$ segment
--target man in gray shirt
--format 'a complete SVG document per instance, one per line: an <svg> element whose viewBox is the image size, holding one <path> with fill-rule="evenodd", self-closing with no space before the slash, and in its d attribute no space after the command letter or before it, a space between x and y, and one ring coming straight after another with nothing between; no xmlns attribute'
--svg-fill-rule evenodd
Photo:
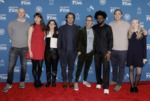
<svg viewBox="0 0 150 101"><path fill-rule="evenodd" d="M18 14L18 18L15 20L10 22L8 25L9 36L11 40L12 46L10 49L9 53L9 57L8 74L7 83L3 90L1 91L3 92L7 92L11 87L12 89L12 86L14 70L18 57L19 55L20 57L21 67L20 84L19 88L23 88L25 87L24 80L25 82L26 68L27 62L26 55L28 48L28 30L30 26L30 23L26 21L24 17L25 17L25 13L26 14L24 9L23 8L19 8L17 14Z"/></svg>

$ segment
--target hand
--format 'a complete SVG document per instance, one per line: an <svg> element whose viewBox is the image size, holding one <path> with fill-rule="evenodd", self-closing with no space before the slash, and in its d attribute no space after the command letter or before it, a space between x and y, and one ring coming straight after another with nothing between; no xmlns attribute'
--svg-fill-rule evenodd
<svg viewBox="0 0 150 101"><path fill-rule="evenodd" d="M110 54L111 56L110 52L108 52L105 57L106 57L107 61L110 61Z"/></svg>
<svg viewBox="0 0 150 101"><path fill-rule="evenodd" d="M81 53L79 50L78 55L78 56L82 54Z"/></svg>
<svg viewBox="0 0 150 101"><path fill-rule="evenodd" d="M146 64L147 60L148 59L143 59L143 64Z"/></svg>
<svg viewBox="0 0 150 101"><path fill-rule="evenodd" d="M144 35L147 35L148 31L147 33L147 30L143 29Z"/></svg>
<svg viewBox="0 0 150 101"><path fill-rule="evenodd" d="M32 50L31 52L30 50L29 55L32 59L33 55Z"/></svg>

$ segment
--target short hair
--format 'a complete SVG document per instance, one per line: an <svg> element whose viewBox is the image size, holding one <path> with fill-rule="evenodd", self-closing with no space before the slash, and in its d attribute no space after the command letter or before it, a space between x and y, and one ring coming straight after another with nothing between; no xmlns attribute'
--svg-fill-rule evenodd
<svg viewBox="0 0 150 101"><path fill-rule="evenodd" d="M104 19L106 19L107 15L105 11L103 11L99 10L98 12L97 10L94 16L94 17L96 20L99 15L103 16Z"/></svg>
<svg viewBox="0 0 150 101"><path fill-rule="evenodd" d="M116 9L114 12L114 16L116 12L119 11L122 15L122 13L121 9Z"/></svg>
<svg viewBox="0 0 150 101"><path fill-rule="evenodd" d="M65 18L67 19L68 15L73 15L74 21L75 19L75 14L71 12L67 13Z"/></svg>
<svg viewBox="0 0 150 101"><path fill-rule="evenodd" d="M89 16L93 21L93 19L92 15L87 15L86 18L86 20Z"/></svg>

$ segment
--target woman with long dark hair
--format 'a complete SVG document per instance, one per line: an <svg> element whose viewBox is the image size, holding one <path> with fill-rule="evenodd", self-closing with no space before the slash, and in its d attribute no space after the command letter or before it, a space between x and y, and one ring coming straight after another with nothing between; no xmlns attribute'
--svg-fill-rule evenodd
<svg viewBox="0 0 150 101"><path fill-rule="evenodd" d="M46 44L45 53L45 58L46 72L47 80L46 87L49 87L52 81L52 87L55 87L56 85L57 68L59 58L58 53L57 46L58 30L57 24L55 20L50 20L47 25L45 31L46 36L45 37ZM51 78L52 76L52 80Z"/></svg>
<svg viewBox="0 0 150 101"><path fill-rule="evenodd" d="M28 34L28 46L29 50L27 55L27 59L28 58L32 60L32 72L34 79L34 86L37 88L41 87L43 85L40 80L41 75L42 71L42 67L44 56L45 47L44 36L45 36L44 32L45 26L43 18L41 14L39 13L35 13L34 16L34 23L30 26Z"/></svg>

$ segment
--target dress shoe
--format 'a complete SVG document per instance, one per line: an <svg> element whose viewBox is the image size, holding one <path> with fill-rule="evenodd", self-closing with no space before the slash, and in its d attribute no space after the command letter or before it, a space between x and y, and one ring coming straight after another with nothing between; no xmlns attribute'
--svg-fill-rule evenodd
<svg viewBox="0 0 150 101"><path fill-rule="evenodd" d="M131 87L130 90L131 93L134 93L134 87Z"/></svg>
<svg viewBox="0 0 150 101"><path fill-rule="evenodd" d="M134 87L134 92L137 93L138 93L138 88L136 87Z"/></svg>
<svg viewBox="0 0 150 101"><path fill-rule="evenodd" d="M45 86L45 87L49 87L51 84L51 82L47 82Z"/></svg>
<svg viewBox="0 0 150 101"><path fill-rule="evenodd" d="M63 82L62 85L63 88L67 88L67 82Z"/></svg>
<svg viewBox="0 0 150 101"><path fill-rule="evenodd" d="M71 82L69 82L69 84L70 88L74 88L74 84Z"/></svg>

